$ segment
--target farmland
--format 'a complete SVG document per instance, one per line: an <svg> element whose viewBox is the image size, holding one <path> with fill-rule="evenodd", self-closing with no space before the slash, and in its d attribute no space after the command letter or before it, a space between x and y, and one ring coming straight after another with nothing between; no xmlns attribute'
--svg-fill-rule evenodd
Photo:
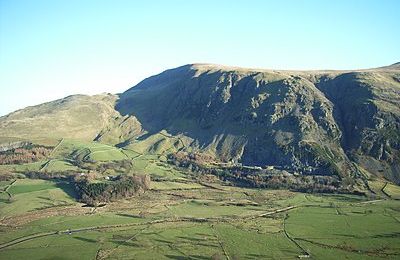
<svg viewBox="0 0 400 260"><path fill-rule="evenodd" d="M400 206L398 186L381 181L370 182L377 192L373 197L345 194L312 194L281 190L232 187L218 180L208 182L196 180L191 173L183 171L166 163L164 154L125 149L94 143L90 144L65 140L60 142L49 158L37 164L36 170L48 173L73 169L85 172L72 162L71 153L78 158L85 158L96 165L129 159L135 171L150 174L153 180L148 191L139 195L108 203L99 207L90 207L77 201L73 185L65 180L45 180L18 178L1 182L0 220L0 259L34 259L53 258L72 259L282 259L310 256L314 259L335 259L340 258L363 259L397 259L400 254ZM2 169L13 169L21 175L26 168L35 168L30 165L5 165ZM112 174L124 169L107 169L103 174Z"/></svg>
<svg viewBox="0 0 400 260"><path fill-rule="evenodd" d="M214 257L234 259L274 258L285 258L292 259L300 255L308 254L317 259L326 258L327 252L334 258L338 256L358 259L397 258L399 253L400 213L400 202L393 200L385 200L368 203L363 197L340 195L335 196L294 193L286 191L268 191L223 187L223 191L204 187L196 189L151 190L139 197L109 204L100 208L85 208L78 203L66 206L55 206L45 209L37 208L33 211L25 212L8 210L7 215L16 214L16 217L3 219L1 241L3 245L8 242L22 237L49 232L52 234L8 246L0 250L0 258L22 258L28 255L35 259L51 256L55 257L61 248L69 248L84 249L84 254L80 256L80 250L70 250L64 257L71 259L79 257L91 259L96 257L100 259L113 258L127 259L136 258L163 259L200 259ZM28 197L17 197L15 203L19 200L29 201ZM70 212L58 212L62 207L69 208ZM42 191L29 191L32 196ZM280 212L275 211L283 208L288 210ZM24 216L31 216L27 221Z"/></svg>

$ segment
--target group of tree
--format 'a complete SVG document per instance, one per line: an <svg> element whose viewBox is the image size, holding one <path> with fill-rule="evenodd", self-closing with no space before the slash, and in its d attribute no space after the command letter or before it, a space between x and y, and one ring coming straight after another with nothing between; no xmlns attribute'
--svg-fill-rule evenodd
<svg viewBox="0 0 400 260"><path fill-rule="evenodd" d="M226 167L221 167L202 164L195 160L195 157L179 153L181 154L173 154L169 155L168 162L180 168L183 168L193 173L199 177L206 175L213 175L228 184L243 187L281 189L287 189L304 192L319 192L323 193L328 192L347 192L341 183L341 179L337 176L319 175L295 175L283 170L269 171L242 167L238 166Z"/></svg>
<svg viewBox="0 0 400 260"><path fill-rule="evenodd" d="M12 172L4 171L0 171L0 181L7 181L11 180L15 178L14 174L10 173Z"/></svg>
<svg viewBox="0 0 400 260"><path fill-rule="evenodd" d="M1 165L10 164L19 164L35 162L43 159L49 156L52 150L51 148L43 146L38 146L31 145L27 146L18 148L14 148L4 151L0 152L0 163Z"/></svg>
<svg viewBox="0 0 400 260"><path fill-rule="evenodd" d="M136 175L132 176L122 175L111 181L93 181L89 179L84 176L77 176L75 179L75 186L81 201L89 205L94 206L98 205L98 204L117 200L123 198L129 197L138 194L142 193L150 188L150 175Z"/></svg>
<svg viewBox="0 0 400 260"><path fill-rule="evenodd" d="M49 171L51 172L43 171L28 171L23 173L26 178L33 179L53 180L73 180L73 179L76 174L76 172L72 171Z"/></svg>
<svg viewBox="0 0 400 260"><path fill-rule="evenodd" d="M267 174L263 175L259 174L250 174L235 172L224 171L218 175L222 180L228 181L237 185L242 186L256 188L286 189L303 192L316 192L320 193L341 191L340 180L335 176L327 176L305 175L295 176L292 174L287 173L275 174Z"/></svg>

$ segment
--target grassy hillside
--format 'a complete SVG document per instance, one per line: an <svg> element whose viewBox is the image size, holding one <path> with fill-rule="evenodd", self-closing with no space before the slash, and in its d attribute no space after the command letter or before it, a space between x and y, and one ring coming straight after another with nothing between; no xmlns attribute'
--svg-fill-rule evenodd
<svg viewBox="0 0 400 260"><path fill-rule="evenodd" d="M0 136L5 137L14 137L27 139L38 138L68 138L82 140L93 140L102 129L106 126L111 119L119 115L114 109L114 105L117 97L110 94L92 96L76 95L67 97L62 99L23 109L4 116L0 118Z"/></svg>

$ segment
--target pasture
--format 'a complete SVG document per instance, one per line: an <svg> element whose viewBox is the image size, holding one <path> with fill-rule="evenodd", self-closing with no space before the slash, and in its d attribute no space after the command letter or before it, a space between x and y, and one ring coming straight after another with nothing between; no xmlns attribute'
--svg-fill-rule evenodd
<svg viewBox="0 0 400 260"><path fill-rule="evenodd" d="M215 185L215 189L196 183L183 183L168 181L153 182L151 190L140 196L108 204L104 207L94 208L86 207L76 202L61 188L49 181L29 180L19 180L9 188L15 199L8 203L1 204L2 224L1 229L2 235L0 241L3 246L9 242L19 238L29 239L0 249L0 259L22 259L28 256L32 259L40 259L59 255L60 248L72 248L62 256L66 259L133 259L291 259L308 254L314 259L335 259L340 258L363 259L396 259L400 254L400 201L389 199L377 201L369 201L363 197L352 195L303 194L281 190L270 190L248 189ZM34 235L43 235L29 240Z"/></svg>
<svg viewBox="0 0 400 260"><path fill-rule="evenodd" d="M205 183L193 179L191 174L172 167L165 160L165 150L179 148L179 143L160 133L151 143L143 146L135 144L123 149L97 143L86 143L69 140L59 140L48 160L29 164L1 166L3 170L22 172L28 170L47 172L67 171L80 172L85 171L72 163L72 157L94 161L95 165L122 160L130 161L133 171L150 174L153 180L149 191L138 196L109 203L101 207L89 207L77 201L74 187L66 181L19 179L0 182L0 259L27 259L60 258L60 249L63 253L61 259L260 259L292 259L309 256L313 259L398 259L400 255L400 214L399 187L381 180L371 181L370 186L377 193L372 197L341 194L313 194L279 190L242 188L223 185L219 182Z"/></svg>

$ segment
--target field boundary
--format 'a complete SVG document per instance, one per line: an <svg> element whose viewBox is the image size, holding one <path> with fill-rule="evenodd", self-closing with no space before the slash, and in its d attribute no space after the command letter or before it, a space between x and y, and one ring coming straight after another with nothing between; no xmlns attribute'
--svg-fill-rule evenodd
<svg viewBox="0 0 400 260"><path fill-rule="evenodd" d="M291 206L280 209L276 209L276 210L253 216L246 216L233 218L223 217L206 218L186 217L175 217L144 222L121 224L99 226L89 227L84 227L76 229L71 229L56 231L41 233L32 234L27 236L20 237L2 244L0 244L0 250L8 247L41 237L54 235L61 234L67 234L69 235L73 233L83 232L87 231L107 229L118 228L147 225L149 226L157 224L165 223L188 222L202 223L213 222L225 222L229 220L248 219L252 219L256 218L263 217L283 212L296 208L296 206Z"/></svg>
<svg viewBox="0 0 400 260"><path fill-rule="evenodd" d="M283 220L283 229L285 236L299 248L303 253L304 254L297 256L300 258L309 258L311 256L309 252L304 248L287 232L286 225L286 221L288 217L288 215L286 214Z"/></svg>

